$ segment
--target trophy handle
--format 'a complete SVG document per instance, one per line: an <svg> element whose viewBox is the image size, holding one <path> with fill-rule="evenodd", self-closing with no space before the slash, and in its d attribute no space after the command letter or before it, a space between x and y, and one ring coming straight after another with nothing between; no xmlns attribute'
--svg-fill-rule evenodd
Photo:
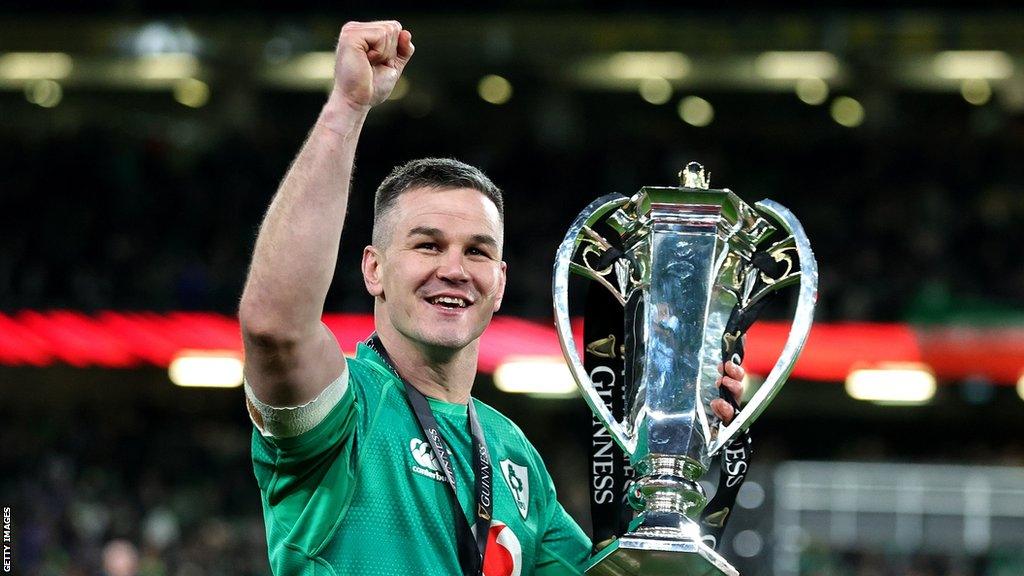
<svg viewBox="0 0 1024 576"><path fill-rule="evenodd" d="M596 389L580 358L572 331L568 305L568 284L571 271L583 272L572 264L572 258L580 242L580 236L584 229L598 220L610 211L618 208L629 200L616 192L601 197L592 202L580 212L568 230L556 253L553 278L553 302L556 332L571 373L593 413L627 455L633 455L638 440L628 434L625 426L615 419ZM589 274L584 275L593 280L601 280ZM611 288L607 282L602 282L606 288Z"/></svg>
<svg viewBox="0 0 1024 576"><path fill-rule="evenodd" d="M754 204L761 212L770 216L792 236L797 250L800 265L799 296L790 332L781 354L764 382L745 407L741 409L730 425L721 430L714 441L709 444L709 455L714 455L731 441L734 437L747 429L759 416L781 389L790 374L807 339L812 323L817 294L818 271L816 261L803 227L791 212L780 204L770 200L763 200Z"/></svg>

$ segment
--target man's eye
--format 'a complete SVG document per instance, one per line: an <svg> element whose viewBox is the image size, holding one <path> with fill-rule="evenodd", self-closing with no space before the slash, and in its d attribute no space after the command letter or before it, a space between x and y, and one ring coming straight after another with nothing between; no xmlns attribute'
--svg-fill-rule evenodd
<svg viewBox="0 0 1024 576"><path fill-rule="evenodd" d="M489 257L488 253L478 248L470 248L467 250L467 254L472 255L480 255L482 256Z"/></svg>
<svg viewBox="0 0 1024 576"><path fill-rule="evenodd" d="M425 242L416 245L416 249L422 249L432 251L438 250L438 244L429 242Z"/></svg>

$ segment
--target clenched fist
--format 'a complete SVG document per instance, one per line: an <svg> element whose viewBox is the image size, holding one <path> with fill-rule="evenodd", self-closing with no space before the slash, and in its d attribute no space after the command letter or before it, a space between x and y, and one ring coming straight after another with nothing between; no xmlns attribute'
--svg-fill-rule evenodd
<svg viewBox="0 0 1024 576"><path fill-rule="evenodd" d="M387 99L414 51L410 32L403 29L398 21L378 21L369 23L355 22L346 23L341 31L336 52L334 95L341 98L348 104L356 108L367 109Z"/></svg>

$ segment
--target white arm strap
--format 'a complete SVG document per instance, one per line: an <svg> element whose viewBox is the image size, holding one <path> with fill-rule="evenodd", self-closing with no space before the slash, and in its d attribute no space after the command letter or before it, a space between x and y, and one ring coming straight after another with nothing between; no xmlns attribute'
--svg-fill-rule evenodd
<svg viewBox="0 0 1024 576"><path fill-rule="evenodd" d="M267 404L258 399L248 382L243 382L249 414L253 423L263 436L281 438L296 436L312 429L324 419L338 403L347 390L349 374L346 362L340 375L323 390L317 397L302 405L291 407L275 407Z"/></svg>

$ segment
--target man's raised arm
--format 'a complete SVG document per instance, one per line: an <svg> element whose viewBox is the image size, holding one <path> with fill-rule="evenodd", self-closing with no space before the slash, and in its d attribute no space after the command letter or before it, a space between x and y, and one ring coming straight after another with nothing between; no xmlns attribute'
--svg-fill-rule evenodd
<svg viewBox="0 0 1024 576"><path fill-rule="evenodd" d="M246 355L245 378L258 399L271 406L297 406L313 399L344 371L344 359L332 334L321 322L324 303L334 273L346 209L356 144L368 111L388 97L414 50L409 33L396 21L363 23L349 22L342 28L337 45L334 88L317 121L277 191L261 225L239 310L239 315Z"/></svg>

